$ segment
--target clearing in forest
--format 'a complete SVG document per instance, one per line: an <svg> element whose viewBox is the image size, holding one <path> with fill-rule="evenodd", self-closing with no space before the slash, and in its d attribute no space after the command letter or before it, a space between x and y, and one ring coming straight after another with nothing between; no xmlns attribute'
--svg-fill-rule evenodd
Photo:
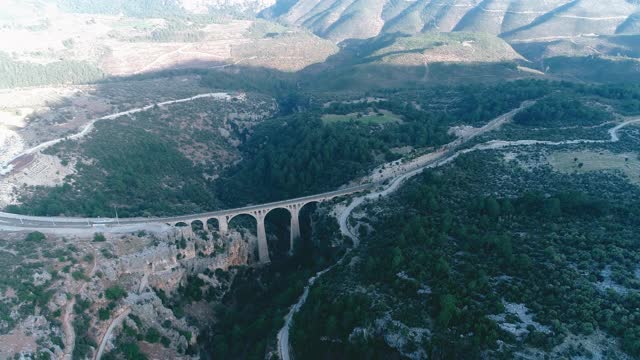
<svg viewBox="0 0 640 360"><path fill-rule="evenodd" d="M366 124L374 124L399 123L403 121L400 116L386 110L379 110L375 111L370 109L365 112L358 112L341 115L342 114L326 114L322 116L322 121L328 124L346 121L354 121Z"/></svg>
<svg viewBox="0 0 640 360"><path fill-rule="evenodd" d="M551 153L548 157L548 162L555 170L565 173L579 173L579 174L596 171L614 171L623 173L632 183L640 185L640 156L636 153L627 153L617 154L607 151L558 151Z"/></svg>

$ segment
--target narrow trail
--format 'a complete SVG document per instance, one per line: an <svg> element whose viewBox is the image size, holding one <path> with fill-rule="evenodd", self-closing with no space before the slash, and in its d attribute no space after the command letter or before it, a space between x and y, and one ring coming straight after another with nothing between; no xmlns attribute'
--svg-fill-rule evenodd
<svg viewBox="0 0 640 360"><path fill-rule="evenodd" d="M225 92L218 92L214 93L208 93L196 95L191 97L161 102L145 106L111 114L90 120L80 131L72 135L62 137L47 141L25 150L14 156L3 163L0 163L0 176L9 173L13 168L11 163L20 157L36 153L54 145L64 140L76 140L82 138L90 133L94 128L95 123L101 120L112 120L122 116L129 115L149 110L157 106L163 106L186 102L204 98L212 98L225 100L229 100L232 96Z"/></svg>
<svg viewBox="0 0 640 360"><path fill-rule="evenodd" d="M71 355L73 351L75 344L75 332L72 326L72 320L71 320L74 304L75 306L75 297L72 297L72 299L68 301L65 307L65 311L63 317L62 324L63 322L63 330L65 337L65 348L63 356L63 360L71 359Z"/></svg>
<svg viewBox="0 0 640 360"><path fill-rule="evenodd" d="M65 348L63 356L63 360L69 360L72 358L72 354L75 347L75 342L76 334L72 324L74 315L73 313L76 300L75 295L66 304L62 322L63 324L63 330L65 337ZM95 248L91 246L93 254L93 264L88 276L90 279L94 275L97 265L97 258ZM80 288L72 293L79 294L84 290L88 284L88 281L84 281Z"/></svg>
<svg viewBox="0 0 640 360"><path fill-rule="evenodd" d="M128 306L120 310L119 314L111 321L107 330L100 341L100 344L98 350L94 356L94 360L100 360L104 352L106 345L110 338L113 331L130 313L131 310Z"/></svg>
<svg viewBox="0 0 640 360"><path fill-rule="evenodd" d="M446 151L439 150L422 156L402 165L393 163L385 165L386 169L395 168L389 171L392 175L402 170L402 174L391 179L386 185L368 194L354 198L337 216L341 233L354 241L354 249L359 245L360 241L354 229L349 226L348 220L353 211L367 200L375 201L396 191L408 179L420 173L425 169L438 167L449 163L461 155L475 151L490 150L514 146L522 146L541 145L554 146L574 144L603 143L614 143L620 140L619 131L626 126L640 122L640 118L633 118L625 121L609 130L610 140L570 140L557 142L532 140L507 141L495 140L479 144L468 149L458 150L448 156ZM311 287L324 274L343 262L346 256L351 252L350 248L338 262L315 274L308 282L303 293L285 317L285 323L278 333L277 338L277 346L279 355L282 360L289 360L293 358L290 352L291 348L289 337L293 316L299 311L306 301ZM508 121L518 112L533 103L529 102L524 104L519 108L493 120L471 136L460 138L445 146L445 148L457 147L482 134L497 129ZM375 172L369 177L376 178Z"/></svg>

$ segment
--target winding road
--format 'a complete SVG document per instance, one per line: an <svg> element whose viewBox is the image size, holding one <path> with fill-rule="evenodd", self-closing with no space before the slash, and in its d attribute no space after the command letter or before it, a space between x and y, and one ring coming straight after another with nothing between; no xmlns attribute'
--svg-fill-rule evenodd
<svg viewBox="0 0 640 360"><path fill-rule="evenodd" d="M608 130L610 136L610 140L569 140L556 142L539 140L522 140L510 141L494 140L479 144L467 149L454 150L477 136L496 129L510 121L517 112L534 103L530 101L524 103L518 108L491 121L485 126L457 139L434 152L419 157L405 163L393 162L376 169L368 178L363 179L369 183L326 193L331 194L339 192L349 194L359 190L371 190L368 194L355 197L347 206L336 212L341 233L354 241L354 248L360 243L357 235L348 223L349 215L366 200L374 201L395 192L404 181L420 173L425 169L445 165L463 154L475 151L498 149L515 146L547 145L552 146L579 144L615 143L620 140L619 131L628 125L640 123L640 118L629 119ZM46 217L31 217L7 213L0 213L0 230L15 230L70 227L75 228L92 228L96 225L119 225L129 231L142 228L142 226L162 222L180 221L180 219L192 219L194 215L189 215L167 218L93 219L87 218ZM39 151L66 139L79 139L91 131L96 121L115 118L147 110L154 107L184 102L207 97L226 98L230 96L226 93L207 93L188 98L163 102L102 117L91 121L78 133L68 137L56 139L46 142L25 151L4 165L5 169L14 160L21 156ZM291 360L289 334L293 317L305 303L311 286L323 275L342 262L349 253L348 251L339 261L310 278L303 293L285 317L285 324L278 333L278 352L282 360ZM235 210L224 210L200 215L211 216ZM286 203L304 198L280 201L272 204ZM266 206L262 204L243 208L248 209ZM113 322L109 328L115 327L118 322ZM123 312L116 319L123 318ZM102 340L101 351L105 347ZM322 193L311 197L323 196Z"/></svg>
<svg viewBox="0 0 640 360"><path fill-rule="evenodd" d="M104 116L90 120L80 131L75 134L47 141L25 150L14 156L3 163L0 163L0 176L9 173L12 169L11 163L23 156L36 153L54 145L64 140L77 140L89 134L94 128L95 122L102 120L112 120L122 116L129 115L149 110L157 106L163 106L186 102L204 98L212 98L224 100L228 100L232 98L232 96L225 92L218 92L214 93L207 93L196 95L191 97L173 100L156 103L142 107L132 109Z"/></svg>

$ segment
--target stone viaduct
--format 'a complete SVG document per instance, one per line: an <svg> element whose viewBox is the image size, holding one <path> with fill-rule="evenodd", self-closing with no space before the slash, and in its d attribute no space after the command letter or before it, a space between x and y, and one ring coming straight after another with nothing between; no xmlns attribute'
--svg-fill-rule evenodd
<svg viewBox="0 0 640 360"><path fill-rule="evenodd" d="M221 211L170 218L167 219L167 224L176 228L185 227L190 230L195 226L202 224L203 230L209 232L208 224L211 219L217 220L219 232L223 235L228 232L230 221L234 218L241 215L248 215L254 218L257 224L257 245L259 258L260 262L266 263L270 261L265 226L265 218L272 210L281 209L287 210L290 214L290 249L293 250L296 241L300 236L299 214L302 208L311 203L316 203L326 201L341 196L360 192L371 188L372 184L368 184L327 193L259 205Z"/></svg>
<svg viewBox="0 0 640 360"><path fill-rule="evenodd" d="M240 208L188 215L169 217L130 218L89 218L67 217L45 217L29 216L0 212L0 229L21 230L72 229L82 229L93 228L97 231L107 232L111 230L133 229L137 226L144 225L167 225L177 228L187 228L190 232L194 225L202 224L203 230L209 231L208 225L209 220L217 219L219 231L222 235L228 232L230 221L237 216L244 215L252 216L257 221L257 245L260 262L270 262L264 219L274 209L285 209L291 214L290 231L290 250L294 247L295 240L300 237L299 215L302 208L308 204L326 201L337 197L365 191L375 186L375 182L320 194L258 205L247 206Z"/></svg>

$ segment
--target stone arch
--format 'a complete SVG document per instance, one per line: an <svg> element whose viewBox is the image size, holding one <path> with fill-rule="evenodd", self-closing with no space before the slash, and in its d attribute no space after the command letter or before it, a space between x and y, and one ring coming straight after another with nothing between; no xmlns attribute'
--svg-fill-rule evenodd
<svg viewBox="0 0 640 360"><path fill-rule="evenodd" d="M257 227L258 219L254 214L250 213L239 213L237 214L227 215L226 217L228 225L230 229L237 229L241 227L249 229L252 234L256 235L256 231ZM249 225L250 223L254 223L254 225Z"/></svg>
<svg viewBox="0 0 640 360"><path fill-rule="evenodd" d="M197 238L201 239L206 241L209 240L209 233L205 226L206 226L206 220L202 219L195 219L197 220L192 220L190 224L191 231L194 237Z"/></svg>
<svg viewBox="0 0 640 360"><path fill-rule="evenodd" d="M278 241L268 241L268 246L270 254L285 254L291 251L290 239L297 230L293 228L298 224L293 217L295 213L289 207L283 206L279 206L273 208L267 209L264 214L265 230L265 235L268 234L274 235Z"/></svg>
<svg viewBox="0 0 640 360"><path fill-rule="evenodd" d="M257 259L261 262L269 262L268 253L268 249L266 243L266 236L264 236L264 225L263 218L259 218L252 213L239 213L237 214L227 215L226 219L229 229L235 229L242 232L242 228L248 229L251 234L257 238L257 241L251 242L249 243L249 247L252 258Z"/></svg>
<svg viewBox="0 0 640 360"><path fill-rule="evenodd" d="M200 232L205 230L202 220L194 220L190 222L190 225L193 232Z"/></svg>
<svg viewBox="0 0 640 360"><path fill-rule="evenodd" d="M183 221L178 221L180 222L176 222L173 226L175 230L176 236L184 238L191 238L193 234L192 229L190 223Z"/></svg>
<svg viewBox="0 0 640 360"><path fill-rule="evenodd" d="M324 199L322 200L311 200L304 203L298 208L298 211L302 211L303 209L308 208L308 205L317 205L324 201L327 201L331 199Z"/></svg>
<svg viewBox="0 0 640 360"><path fill-rule="evenodd" d="M264 210L264 214L263 216L265 217L273 211L276 210L284 210L292 214L292 213L291 209L286 206L278 206L276 207L275 207Z"/></svg>
<svg viewBox="0 0 640 360"><path fill-rule="evenodd" d="M208 218L206 221L206 230L207 228L209 232L216 231L220 232L220 222L217 218L213 217L214 218Z"/></svg>
<svg viewBox="0 0 640 360"><path fill-rule="evenodd" d="M311 214L315 211L315 207L324 200L312 200L299 204L297 209L298 219L298 231L297 238L291 238L291 246L294 251L295 248L303 238L306 239L311 239L311 231L310 220Z"/></svg>

